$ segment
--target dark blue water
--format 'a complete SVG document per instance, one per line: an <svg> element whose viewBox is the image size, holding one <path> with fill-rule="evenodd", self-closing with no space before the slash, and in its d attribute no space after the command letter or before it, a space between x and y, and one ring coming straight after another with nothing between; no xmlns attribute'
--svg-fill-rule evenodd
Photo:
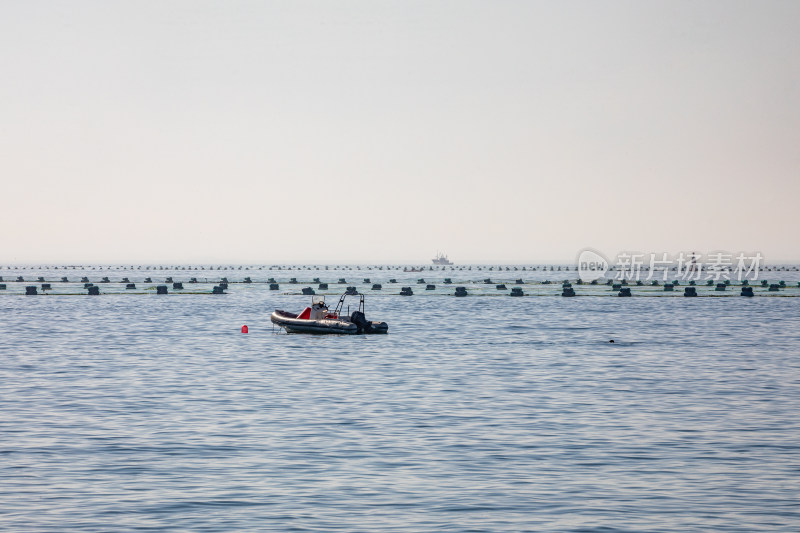
<svg viewBox="0 0 800 533"><path fill-rule="evenodd" d="M267 316L275 308L300 310L309 297L270 292L264 284L236 285L225 295L0 296L0 530L13 531L797 531L800 527L800 298L762 297L753 298L471 297L373 295L367 299L369 317L390 323L387 336L334 337L275 334ZM370 273L374 283L389 275Z"/></svg>

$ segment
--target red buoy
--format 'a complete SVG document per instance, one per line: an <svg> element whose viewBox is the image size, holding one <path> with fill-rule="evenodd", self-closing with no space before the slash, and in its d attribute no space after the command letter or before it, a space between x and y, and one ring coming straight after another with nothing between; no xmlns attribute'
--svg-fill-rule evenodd
<svg viewBox="0 0 800 533"><path fill-rule="evenodd" d="M241 333L245 333L244 334L248 333L248 327L247 325L243 325L241 329Z"/></svg>

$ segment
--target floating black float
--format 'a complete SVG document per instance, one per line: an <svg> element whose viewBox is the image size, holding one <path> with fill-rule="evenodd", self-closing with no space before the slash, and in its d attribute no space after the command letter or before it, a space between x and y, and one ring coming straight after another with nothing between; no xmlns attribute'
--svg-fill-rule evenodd
<svg viewBox="0 0 800 533"><path fill-rule="evenodd" d="M345 294L350 295L354 295L358 294L356 287L352 286L348 286L346 289Z"/></svg>
<svg viewBox="0 0 800 533"><path fill-rule="evenodd" d="M389 280L389 283L397 283L397 280L393 278Z"/></svg>
<svg viewBox="0 0 800 533"><path fill-rule="evenodd" d="M612 284L612 290L619 291L622 287L622 285L618 283L614 284Z"/></svg>
<svg viewBox="0 0 800 533"><path fill-rule="evenodd" d="M433 284L427 284L426 286L426 290L435 290L436 286Z"/></svg>
<svg viewBox="0 0 800 533"><path fill-rule="evenodd" d="M715 288L715 291L724 292L726 289L726 285L723 283L718 283Z"/></svg>
<svg viewBox="0 0 800 533"><path fill-rule="evenodd" d="M327 290L328 288L328 284L326 283L319 283L318 288L322 290Z"/></svg>
<svg viewBox="0 0 800 533"><path fill-rule="evenodd" d="M380 284L373 284L371 290L380 290L382 289L382 285Z"/></svg>
<svg viewBox="0 0 800 533"><path fill-rule="evenodd" d="M696 288L691 286L684 288L684 296L687 297L696 297L697 295Z"/></svg>
<svg viewBox="0 0 800 533"><path fill-rule="evenodd" d="M576 294L574 289L570 286L564 286L562 292L561 296L564 297L574 297ZM513 293L513 288L512 291Z"/></svg>
<svg viewBox="0 0 800 533"><path fill-rule="evenodd" d="M780 286L777 284L770 284L768 290L768 292L779 292L779 290Z"/></svg>
<svg viewBox="0 0 800 533"><path fill-rule="evenodd" d="M159 295L164 294L168 294L168 289L166 285L158 285L156 288L156 293Z"/></svg>
<svg viewBox="0 0 800 533"><path fill-rule="evenodd" d="M413 295L413 291L412 291L411 287L402 287L401 290L400 295L406 296L410 296Z"/></svg>
<svg viewBox="0 0 800 533"><path fill-rule="evenodd" d="M663 289L666 292L670 292L674 291L674 285L671 283L665 283Z"/></svg>
<svg viewBox="0 0 800 533"><path fill-rule="evenodd" d="M425 278L420 278L417 280L417 284L424 284L426 283L424 279Z"/></svg>
<svg viewBox="0 0 800 533"><path fill-rule="evenodd" d="M345 284L347 283L345 278L339 278L338 283L339 284Z"/></svg>
<svg viewBox="0 0 800 533"><path fill-rule="evenodd" d="M136 289L136 287L134 283L129 283L127 284L126 285L126 290L131 290Z"/></svg>
<svg viewBox="0 0 800 533"><path fill-rule="evenodd" d="M225 294L224 291L223 287L219 286L214 286L212 289L212 294Z"/></svg>
<svg viewBox="0 0 800 533"><path fill-rule="evenodd" d="M173 282L173 284L172 285L174 290L179 290L184 288L182 282Z"/></svg>
<svg viewBox="0 0 800 533"><path fill-rule="evenodd" d="M623 297L630 297L632 296L630 287L624 287L619 290L618 296Z"/></svg>
<svg viewBox="0 0 800 533"><path fill-rule="evenodd" d="M41 284L41 288L44 292L44 290L51 290L51 284L49 283L43 283Z"/></svg>
<svg viewBox="0 0 800 533"><path fill-rule="evenodd" d="M450 278L445 278L443 282L445 284L452 284L452 279Z"/></svg>
<svg viewBox="0 0 800 533"><path fill-rule="evenodd" d="M748 297L752 297L754 296L753 287L749 286L743 286L741 289L740 296Z"/></svg>
<svg viewBox="0 0 800 533"><path fill-rule="evenodd" d="M91 285L93 286L88 287L87 289L88 295L100 295L99 286Z"/></svg>
<svg viewBox="0 0 800 533"><path fill-rule="evenodd" d="M455 288L455 296L460 297L467 296L467 291L465 287L461 286Z"/></svg>
<svg viewBox="0 0 800 533"><path fill-rule="evenodd" d="M88 289L89 287L93 286L93 283L84 283L84 289Z"/></svg>
<svg viewBox="0 0 800 533"><path fill-rule="evenodd" d="M367 284L371 283L371 282L370 278L364 278L363 281L363 283Z"/></svg>
<svg viewBox="0 0 800 533"><path fill-rule="evenodd" d="M192 277L191 279L190 277L189 283L193 283L193 284L198 282L197 278L196 277Z"/></svg>
<svg viewBox="0 0 800 533"><path fill-rule="evenodd" d="M25 294L28 295L36 295L38 294L37 289L37 287L33 286L27 286L25 287L26 291Z"/></svg>
<svg viewBox="0 0 800 533"><path fill-rule="evenodd" d="M18 282L24 282L24 278L22 276L18 276L16 280Z"/></svg>
<svg viewBox="0 0 800 533"><path fill-rule="evenodd" d="M277 283L270 283L269 288L271 290L279 290L279 284Z"/></svg>
<svg viewBox="0 0 800 533"><path fill-rule="evenodd" d="M505 284L500 284L496 285L496 290L506 290L506 288Z"/></svg>
<svg viewBox="0 0 800 533"><path fill-rule="evenodd" d="M305 295L312 295L316 294L313 288L309 287L306 287L302 288L302 294Z"/></svg>

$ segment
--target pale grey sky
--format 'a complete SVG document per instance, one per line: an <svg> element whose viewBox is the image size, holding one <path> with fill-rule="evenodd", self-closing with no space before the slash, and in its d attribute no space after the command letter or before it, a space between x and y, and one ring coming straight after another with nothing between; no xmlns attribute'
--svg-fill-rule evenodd
<svg viewBox="0 0 800 533"><path fill-rule="evenodd" d="M799 259L797 210L800 187L800 2L794 1L522 1L318 2L221 1L51 2L1 0L0 5L0 186L0 262L287 262L322 261L423 262L441 248L457 261L530 262L571 259L587 245L605 252L760 251L770 260Z"/></svg>

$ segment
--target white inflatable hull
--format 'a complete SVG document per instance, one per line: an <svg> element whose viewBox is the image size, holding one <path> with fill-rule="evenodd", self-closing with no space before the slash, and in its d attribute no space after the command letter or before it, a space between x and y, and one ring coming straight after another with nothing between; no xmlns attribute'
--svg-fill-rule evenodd
<svg viewBox="0 0 800 533"><path fill-rule="evenodd" d="M313 320L293 318L284 313L276 311L271 314L271 322L285 329L287 333L333 334L355 334L359 331L357 325L347 321L334 319L327 319Z"/></svg>

